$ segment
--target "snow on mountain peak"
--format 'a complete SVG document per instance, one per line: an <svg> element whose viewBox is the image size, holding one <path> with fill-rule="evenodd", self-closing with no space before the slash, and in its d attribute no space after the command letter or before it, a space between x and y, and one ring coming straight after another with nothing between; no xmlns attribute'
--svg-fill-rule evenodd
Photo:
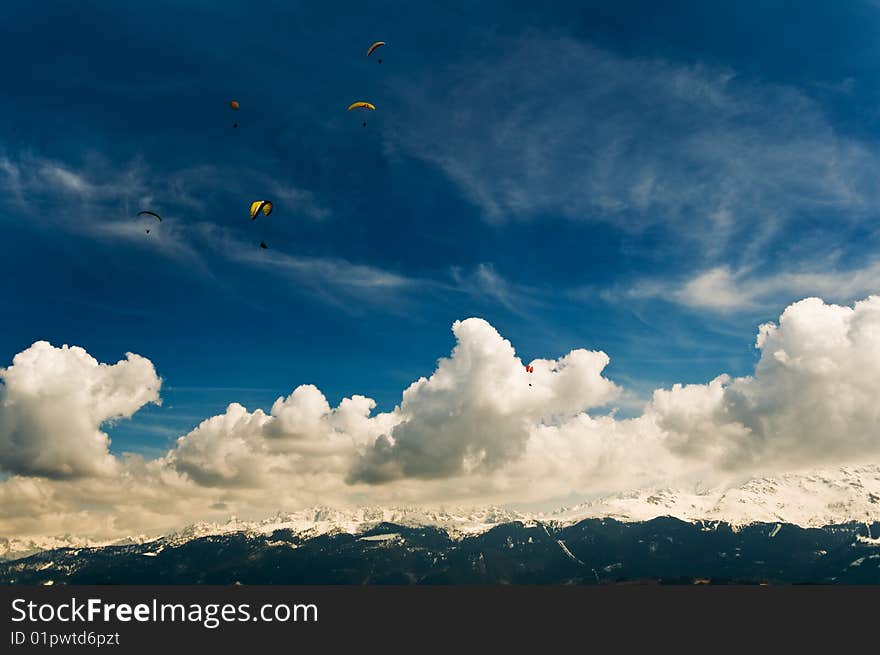
<svg viewBox="0 0 880 655"><path fill-rule="evenodd" d="M265 535L284 529L308 537L341 532L355 534L385 522L409 527L430 526L446 531L453 539L484 532L495 526L515 521L531 524L542 523L563 526L590 518L610 518L628 522L649 520L661 516L672 516L689 522L728 523L736 527L757 522L792 523L806 528L853 522L880 521L880 465L860 465L750 479L740 486L714 490L648 489L617 494L547 513L527 513L494 506L474 508L437 508L417 506L344 508L320 506L289 512L280 512L258 521L247 521L234 516L221 523L198 522L157 539L140 535L114 541L81 539L68 535L60 537L0 539L0 559L15 559L36 552L58 548L83 548L143 543L156 540L173 546L201 537L238 533Z"/></svg>
<svg viewBox="0 0 880 655"><path fill-rule="evenodd" d="M700 491L663 489L632 492L606 497L546 515L545 519L567 523L588 518L613 518L623 521L641 521L666 515L689 521L721 521L737 526L758 522L778 522L795 524L804 527L814 527L858 521L870 522L880 520L880 465L861 465L786 474L773 478L766 477L754 478L737 487Z"/></svg>

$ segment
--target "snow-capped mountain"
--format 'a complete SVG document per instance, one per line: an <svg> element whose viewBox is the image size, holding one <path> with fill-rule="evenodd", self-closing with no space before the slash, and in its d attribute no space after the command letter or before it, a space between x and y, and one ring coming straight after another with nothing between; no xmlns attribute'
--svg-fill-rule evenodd
<svg viewBox="0 0 880 655"><path fill-rule="evenodd" d="M541 518L567 524L589 518L614 518L621 521L644 521L660 516L671 516L687 521L717 521L739 526L760 522L768 523L777 522L807 527L814 527L851 522L871 522L880 520L880 465L863 465L816 470L805 473L751 479L740 486L699 492L695 491L666 489L645 490L606 497L572 507L558 510Z"/></svg>
<svg viewBox="0 0 880 655"><path fill-rule="evenodd" d="M238 533L253 535L266 535L278 530L289 530L306 538L333 533L356 534L381 523L392 523L404 526L432 526L443 530L454 538L484 532L494 526L515 521L530 521L530 515L495 507L487 507L472 509L454 509L414 507L370 507L348 508L314 507L292 512L276 514L258 521L247 521L234 516L223 522L197 522L172 533L150 537L143 535L131 536L118 540L94 540L67 535L55 537L0 538L0 560L17 559L38 552L62 548L95 548L152 542L167 545L178 545L198 538Z"/></svg>
<svg viewBox="0 0 880 655"><path fill-rule="evenodd" d="M880 520L880 465L863 465L752 479L737 487L704 491L676 489L649 489L603 497L589 502L548 512L523 512L497 507L470 508L380 507L344 508L315 507L291 513L281 513L258 522L243 521L234 517L225 523L199 523L167 536L168 542L179 543L196 537L243 532L253 534L269 534L276 530L285 529L307 536L339 532L355 534L384 523L413 527L428 526L443 529L453 538L482 533L498 525L517 521L527 524L544 523L562 527L589 518L612 518L625 522L643 521L662 516L670 516L691 522L723 522L736 526L760 522L781 522L806 527L814 527L851 522L871 522Z"/></svg>
<svg viewBox="0 0 880 655"><path fill-rule="evenodd" d="M498 507L468 508L384 507L339 508L317 507L276 515L257 521L247 521L234 517L222 523L197 523L161 537L140 535L114 541L80 539L73 536L0 539L0 559L17 559L37 552L62 548L92 548L114 545L156 543L156 553L166 546L175 546L203 537L241 533L252 536L269 535L279 530L287 530L304 538L340 533L359 534L383 523L410 527L429 526L443 530L452 540L483 533L494 527L514 522L564 527L589 518L611 518L623 522L646 521L657 517L670 516L689 522L723 522L735 527L758 523L783 523L806 527L816 527L853 522L870 523L880 520L880 465L862 465L751 479L740 486L704 491L677 489L652 489L614 495L545 513L520 512Z"/></svg>
<svg viewBox="0 0 880 655"><path fill-rule="evenodd" d="M95 540L69 535L57 536L13 538L6 538L0 537L0 561L20 558L38 552L64 548L98 548L113 545L141 544L151 541L157 538L144 535L126 537L122 539L112 540Z"/></svg>
<svg viewBox="0 0 880 655"><path fill-rule="evenodd" d="M283 529L308 537L331 533L343 533L356 534L381 523L391 523L408 527L430 526L442 529L454 537L480 533L500 524L531 519L529 515L497 507L471 508L449 508L402 507L370 507L348 508L314 507L290 513L280 513L260 521L244 521L232 516L226 523L200 523L191 525L177 532L165 536L165 540L171 543L180 543L199 537L240 532L251 534L268 534Z"/></svg>

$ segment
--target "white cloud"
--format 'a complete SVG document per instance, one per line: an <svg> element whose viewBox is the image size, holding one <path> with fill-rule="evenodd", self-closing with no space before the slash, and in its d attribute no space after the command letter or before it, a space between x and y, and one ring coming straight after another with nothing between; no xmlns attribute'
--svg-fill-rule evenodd
<svg viewBox="0 0 880 655"><path fill-rule="evenodd" d="M138 159L134 159L121 166L114 166L97 157L88 157L84 164L77 166L25 152L13 157L5 155L0 158L0 187L11 194L20 205L19 210L42 213L44 220L63 222L70 219L70 210L81 210L83 206L93 207L99 204L106 210L117 210L127 202L136 202L140 199L148 197L149 173L144 163ZM46 208L52 211L47 215Z"/></svg>
<svg viewBox="0 0 880 655"><path fill-rule="evenodd" d="M88 155L77 165L24 152L16 156L0 155L0 187L16 197L21 205L26 196L27 204L18 209L44 213L48 207L53 211L43 218L61 223L70 222L79 223L84 210L99 210L90 219L108 220L108 215L118 215L120 220L129 220L141 209L152 209L163 215L203 215L208 207L208 201L217 195L217 180L222 180L225 190L243 191L252 187L264 189L287 214L324 220L330 213L310 191L285 183L251 169L238 167L233 170L210 164L193 165L166 172L156 170L138 156L124 163L109 161L97 155ZM247 216L247 204L239 210L242 216Z"/></svg>
<svg viewBox="0 0 880 655"><path fill-rule="evenodd" d="M556 420L611 401L619 390L600 374L609 361L605 354L577 349L558 361L534 360L534 373L528 374L509 343L482 319L469 319L452 326L458 342L450 357L442 359L433 375L413 383L404 393L401 405L392 412L370 416L376 402L360 395L345 399L334 409L314 385L299 386L288 398L278 398L268 415L259 410L251 413L238 404L230 405L225 414L207 420L180 441L167 458L172 466L201 484L220 486L264 486L267 471L294 476L333 472L342 478L354 467L349 479L354 482L382 482L402 478L444 478L475 471L496 469L523 454L532 427L544 420Z"/></svg>
<svg viewBox="0 0 880 655"><path fill-rule="evenodd" d="M403 300L403 293L430 283L375 266L327 256L307 256L283 251L270 240L268 251L259 249L260 237L250 242L204 216L220 179L227 185L244 185L243 180L265 190L277 205L275 211L290 216L306 216L314 220L328 219L330 212L313 193L245 168L234 173L212 166L194 166L165 174L154 171L138 158L120 167L94 157L78 168L59 161L23 154L16 158L0 156L0 190L6 191L6 202L16 202L16 211L68 229L77 237L87 237L149 250L184 264L187 271L212 276L216 258L262 268L293 280L297 289L353 312L363 301L388 307ZM158 212L163 218L161 224L136 215L142 208ZM237 210L243 218L247 216L247 203Z"/></svg>
<svg viewBox="0 0 880 655"><path fill-rule="evenodd" d="M534 373L528 374L510 343L484 320L472 318L452 325L457 342L450 357L441 359L432 377L419 379L405 391L398 412L400 421L389 434L379 438L358 464L352 475L353 480L381 482L404 477L429 478L446 477L474 471L495 469L523 455L532 427L545 419L572 414L611 402L618 392L616 386L600 374L610 359L602 352L575 350L559 360L533 360Z"/></svg>
<svg viewBox="0 0 880 655"><path fill-rule="evenodd" d="M58 184L66 191L85 196L90 195L93 191L92 185L80 175L68 169L56 164L45 164L40 171L40 175L45 178L48 182Z"/></svg>
<svg viewBox="0 0 880 655"><path fill-rule="evenodd" d="M814 466L876 461L880 456L880 406L875 399L880 383L880 297L871 297L848 308L812 298L788 306L776 324L762 325L756 342L761 354L753 375L656 390L640 416L624 420L596 411L619 398L619 387L602 375L609 361L604 353L578 349L557 360L534 359L534 373L527 374L512 345L484 320L474 318L454 323L455 347L430 376L419 379L404 391L399 407L376 414L374 400L354 395L333 407L317 387L303 384L264 412L232 403L223 414L205 420L156 460L110 455L101 424L158 400L159 381L149 360L133 355L114 365L100 364L79 348L54 348L41 342L16 356L11 367L0 370L0 466L12 475L0 484L0 534L19 535L64 532L115 535L173 528L185 521L215 519L231 512L246 516L316 504L423 503L534 503L685 481L712 484L760 473L777 473Z"/></svg>
<svg viewBox="0 0 880 655"><path fill-rule="evenodd" d="M57 477L78 477L92 475L110 475L117 471L118 463L108 450L109 438L100 428L106 421L130 416L146 403L159 403L160 382L151 361L128 352L125 359L112 365L100 364L81 348L64 346L58 349L41 340L14 357L12 366L0 371L0 470L17 474Z"/></svg>
<svg viewBox="0 0 880 655"><path fill-rule="evenodd" d="M728 70L643 58L627 58L571 39L529 34L517 39L487 39L486 51L450 65L418 81L408 80L397 89L401 111L408 111L419 120L400 121L387 132L392 148L431 162L445 172L492 221L553 216L610 222L632 232L654 225L669 231L698 257L722 255L729 243L748 244L726 253L747 258L789 222L807 216L829 225L857 221L875 212L879 195L880 158L872 147L836 131L818 103L796 88L745 80ZM692 250L695 238L702 245L699 251Z"/></svg>
<svg viewBox="0 0 880 655"><path fill-rule="evenodd" d="M3 174L2 181L2 189L9 195L13 196L15 200L19 203L23 202L22 191L22 173L19 167L15 162L4 156L0 158L0 170Z"/></svg>
<svg viewBox="0 0 880 655"><path fill-rule="evenodd" d="M398 309L405 299L405 293L430 285L430 281L410 277L374 266L352 262L341 258L297 255L281 251L270 245L267 250L258 249L258 243L244 242L226 230L207 224L199 224L193 232L193 237L204 243L214 252L231 261L266 270L276 277L286 278L296 284L296 288L350 312L355 311L363 303L384 306L389 309Z"/></svg>
<svg viewBox="0 0 880 655"><path fill-rule="evenodd" d="M732 379L722 376L707 385L676 386L669 390L657 390L647 413L654 416L659 427L667 434L668 448L686 458L706 458L727 469L758 469L880 457L880 405L876 401L876 390L880 384L880 296L873 296L850 307L827 304L813 297L788 306L777 324L761 325L756 345L762 353L753 376Z"/></svg>
<svg viewBox="0 0 880 655"><path fill-rule="evenodd" d="M734 276L727 267L716 267L698 275L684 284L682 288L674 293L674 297L678 302L690 306L720 310L739 309L751 306L755 300L755 294L753 290L743 288L738 284Z"/></svg>
<svg viewBox="0 0 880 655"><path fill-rule="evenodd" d="M185 169L168 178L152 173L142 160L134 159L121 166L115 166L99 158L92 157L78 167L59 161L24 153L15 158L0 157L0 188L7 192L6 202L14 202L16 214L39 218L40 222L67 231L76 236L152 249L163 255L186 263L189 269L205 272L205 262L191 242L188 225L182 220L181 211L189 212L200 207L195 188L216 173L211 169ZM157 224L135 217L142 208L155 211L163 216L163 222ZM151 229L149 238L145 238L144 227Z"/></svg>
<svg viewBox="0 0 880 655"><path fill-rule="evenodd" d="M176 446L166 457L167 463L176 470L189 476L200 485L213 486L265 487L269 480L280 475L286 477L333 474L341 480L358 447L370 443L389 428L395 418L387 414L370 417L376 402L361 395L343 399L337 408L331 408L323 394L314 385L302 385L286 398L277 398L268 415L259 409L251 413L237 403L230 404L224 414L207 419L191 432L179 439Z"/></svg>
<svg viewBox="0 0 880 655"><path fill-rule="evenodd" d="M721 312L730 312L761 308L807 296L818 296L837 302L850 302L856 298L880 291L880 261L873 261L859 268L839 269L829 265L819 269L784 270L762 275L746 269L734 271L728 266L718 266L707 269L680 283L646 280L638 282L621 294L631 298L659 297L691 308ZM606 294L607 298L620 297L620 293L611 291Z"/></svg>
<svg viewBox="0 0 880 655"><path fill-rule="evenodd" d="M477 298L487 299L500 305L514 313L525 314L527 310L540 303L536 290L521 284L512 282L500 274L492 263L479 263L471 273L465 273L459 268L452 268L452 275L457 290Z"/></svg>
<svg viewBox="0 0 880 655"><path fill-rule="evenodd" d="M273 179L266 183L270 190L270 197L289 209L293 213L301 214L316 220L322 220L330 217L331 211L320 203L313 192L279 183Z"/></svg>

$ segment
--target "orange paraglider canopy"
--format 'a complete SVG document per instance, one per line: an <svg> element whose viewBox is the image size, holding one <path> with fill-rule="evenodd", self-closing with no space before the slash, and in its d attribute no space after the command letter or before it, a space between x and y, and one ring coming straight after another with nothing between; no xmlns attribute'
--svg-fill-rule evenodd
<svg viewBox="0 0 880 655"><path fill-rule="evenodd" d="M229 104L231 108L235 110L239 110L240 108L238 101L232 100Z"/></svg>

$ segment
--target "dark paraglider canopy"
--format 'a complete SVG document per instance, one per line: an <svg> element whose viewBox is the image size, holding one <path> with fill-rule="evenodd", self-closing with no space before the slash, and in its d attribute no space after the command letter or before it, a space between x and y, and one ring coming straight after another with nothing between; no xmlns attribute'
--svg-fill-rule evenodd
<svg viewBox="0 0 880 655"><path fill-rule="evenodd" d="M154 218L161 223L162 219L161 216L155 212L147 210L143 210L137 213L137 217L144 216L150 216ZM145 227L145 233L150 235L150 228Z"/></svg>
<svg viewBox="0 0 880 655"><path fill-rule="evenodd" d="M383 41L377 41L372 44L369 48L367 52L368 57L378 48L387 44ZM377 62L381 64L382 62L381 57Z"/></svg>
<svg viewBox="0 0 880 655"><path fill-rule="evenodd" d="M266 249L268 248L267 244L263 241L261 241L260 246L260 248L265 250Z"/></svg>

